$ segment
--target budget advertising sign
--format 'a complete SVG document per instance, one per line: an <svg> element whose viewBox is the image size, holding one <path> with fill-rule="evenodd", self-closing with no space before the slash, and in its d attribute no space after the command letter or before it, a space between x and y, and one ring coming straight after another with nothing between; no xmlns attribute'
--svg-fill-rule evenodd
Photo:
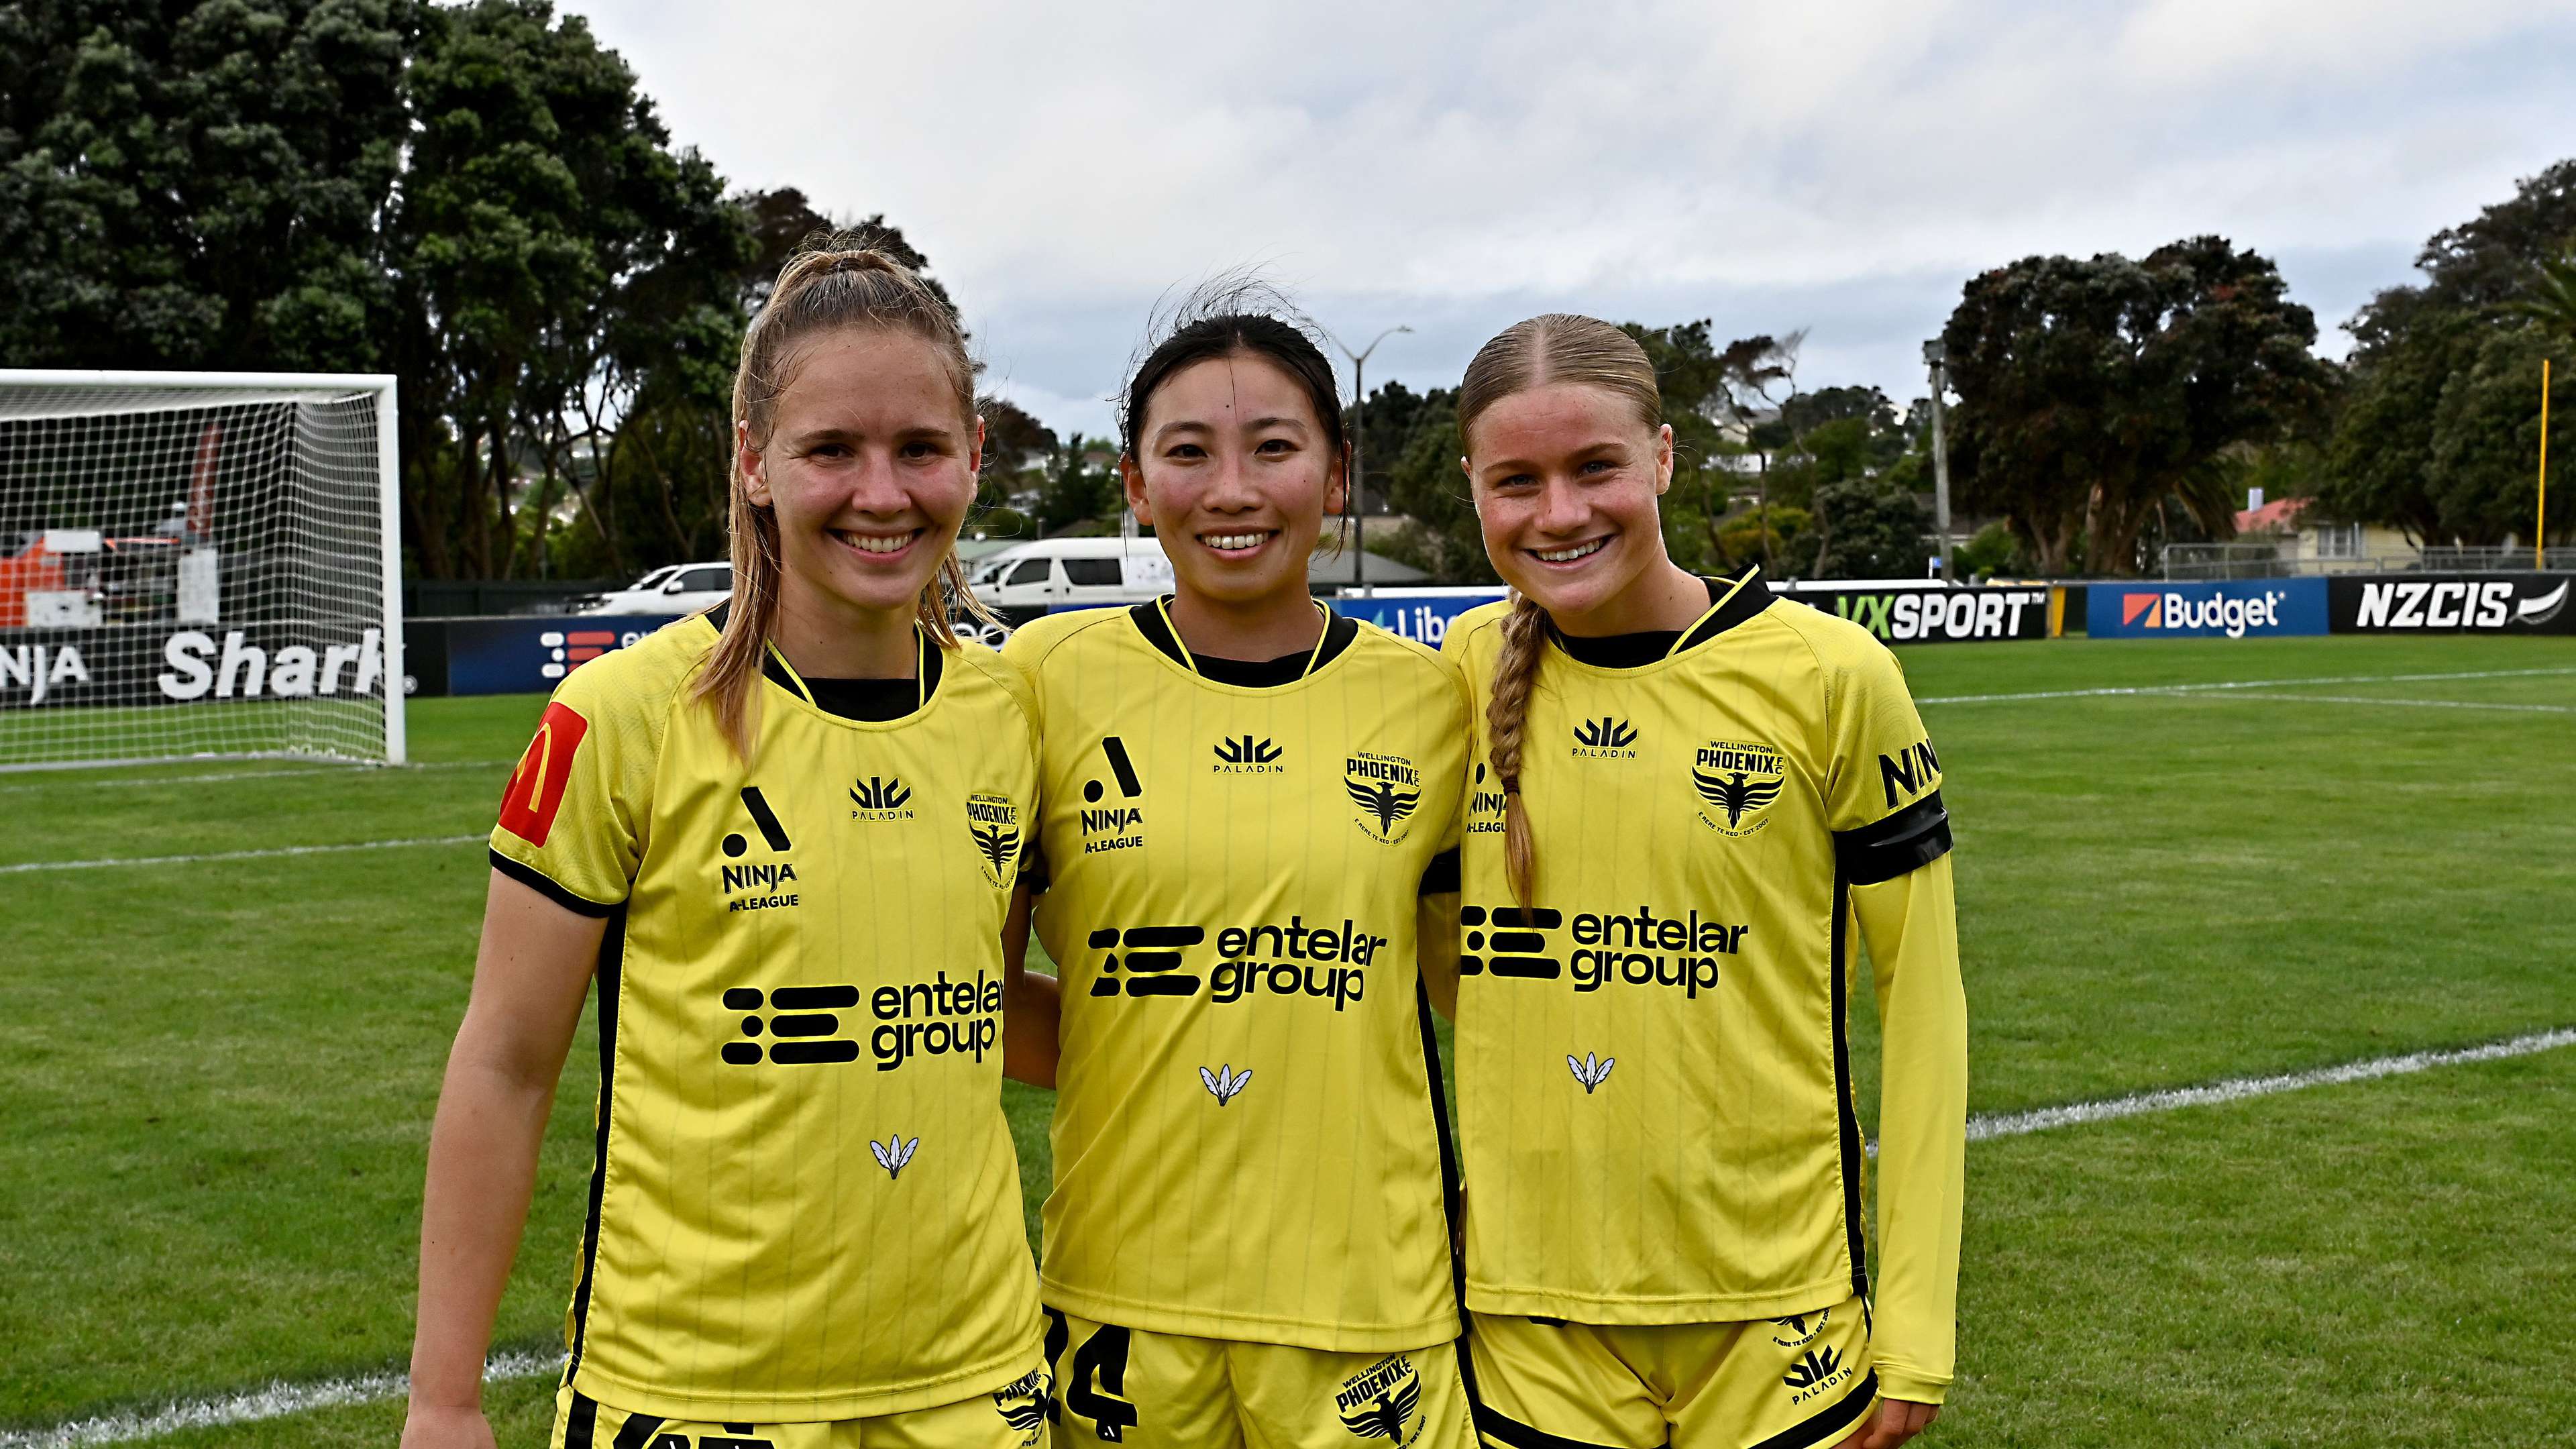
<svg viewBox="0 0 2576 1449"><path fill-rule="evenodd" d="M2329 633L2327 580L2320 578L2279 579L2185 583L2095 583L2088 589L2087 628L2093 638L2223 637L2228 638L2321 635Z"/></svg>
<svg viewBox="0 0 2576 1449"><path fill-rule="evenodd" d="M2445 632L2576 634L2576 608L2571 608L2571 575L2523 573L2498 575L2407 577L2340 577L2328 580L2332 630L2337 633L2420 633Z"/></svg>

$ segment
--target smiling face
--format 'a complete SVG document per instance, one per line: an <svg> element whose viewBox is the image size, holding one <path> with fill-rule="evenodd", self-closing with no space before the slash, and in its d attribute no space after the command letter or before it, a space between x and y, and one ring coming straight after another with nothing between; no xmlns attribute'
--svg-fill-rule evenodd
<svg viewBox="0 0 2576 1449"><path fill-rule="evenodd" d="M751 503L773 508L780 534L781 608L809 615L909 615L951 548L976 488L982 433L980 420L960 415L957 386L939 347L901 328L849 327L815 337L789 362L787 386L774 402L768 438L754 441L744 429L738 441L743 486Z"/></svg>
<svg viewBox="0 0 2576 1449"><path fill-rule="evenodd" d="M1238 352L1182 366L1156 385L1136 429L1136 454L1121 463L1129 503L1141 521L1155 528L1182 592L1235 608L1293 595L1300 603L1308 597L1308 566L1325 514L1342 506L1343 472L1306 387L1280 366L1258 355Z"/></svg>
<svg viewBox="0 0 2576 1449"><path fill-rule="evenodd" d="M1640 419L1637 402L1605 389L1577 383L1548 383L1501 397L1476 418L1466 437L1466 465L1486 549L1497 571L1570 633L1606 634L1653 626L1626 617L1647 612L1645 596L1670 568L1660 529L1658 499L1672 480L1672 430Z"/></svg>

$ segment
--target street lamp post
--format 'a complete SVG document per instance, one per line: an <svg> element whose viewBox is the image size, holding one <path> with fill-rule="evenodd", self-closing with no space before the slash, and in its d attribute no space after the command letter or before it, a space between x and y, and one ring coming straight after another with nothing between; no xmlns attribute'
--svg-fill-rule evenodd
<svg viewBox="0 0 2576 1449"><path fill-rule="evenodd" d="M1935 486L1936 530L1942 577L1945 582L1955 581L1955 574L1951 536L1950 494L1943 421L1943 395L1946 383L1946 345L1938 338L1924 342L1922 352L1930 372L1932 416L1932 446Z"/></svg>
<svg viewBox="0 0 2576 1449"><path fill-rule="evenodd" d="M1364 539L1365 509L1364 471L1362 465L1362 443L1365 404L1364 367L1367 359L1388 336L1413 331L1408 325L1397 325L1383 331L1365 348L1355 353L1331 334L1326 334L1352 362L1354 369L1354 425L1350 442L1348 505L1353 515L1354 588L1364 585L1366 553Z"/></svg>

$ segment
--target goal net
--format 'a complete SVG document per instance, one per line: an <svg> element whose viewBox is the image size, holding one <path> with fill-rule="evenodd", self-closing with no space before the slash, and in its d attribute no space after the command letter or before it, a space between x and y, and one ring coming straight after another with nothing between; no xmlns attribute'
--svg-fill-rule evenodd
<svg viewBox="0 0 2576 1449"><path fill-rule="evenodd" d="M401 762L404 752L393 378L365 376L0 371L0 768L214 756L307 756Z"/></svg>

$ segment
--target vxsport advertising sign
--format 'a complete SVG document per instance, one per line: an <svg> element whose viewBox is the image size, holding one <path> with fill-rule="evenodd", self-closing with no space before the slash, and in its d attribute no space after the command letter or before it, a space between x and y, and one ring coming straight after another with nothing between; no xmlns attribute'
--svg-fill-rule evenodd
<svg viewBox="0 0 2576 1449"><path fill-rule="evenodd" d="M2321 635L2328 632L2327 580L2320 578L2184 583L2095 583L2088 588L2087 629L2093 638L2223 637L2228 638Z"/></svg>
<svg viewBox="0 0 2576 1449"><path fill-rule="evenodd" d="M2049 589L2042 587L1808 588L1782 592L1780 597L1849 619L1888 644L2044 639L2049 637Z"/></svg>
<svg viewBox="0 0 2576 1449"><path fill-rule="evenodd" d="M2504 575L2405 577L2341 577L2328 580L2332 627L2335 633L2576 633L2576 608L2571 608L2571 575L2524 573Z"/></svg>

